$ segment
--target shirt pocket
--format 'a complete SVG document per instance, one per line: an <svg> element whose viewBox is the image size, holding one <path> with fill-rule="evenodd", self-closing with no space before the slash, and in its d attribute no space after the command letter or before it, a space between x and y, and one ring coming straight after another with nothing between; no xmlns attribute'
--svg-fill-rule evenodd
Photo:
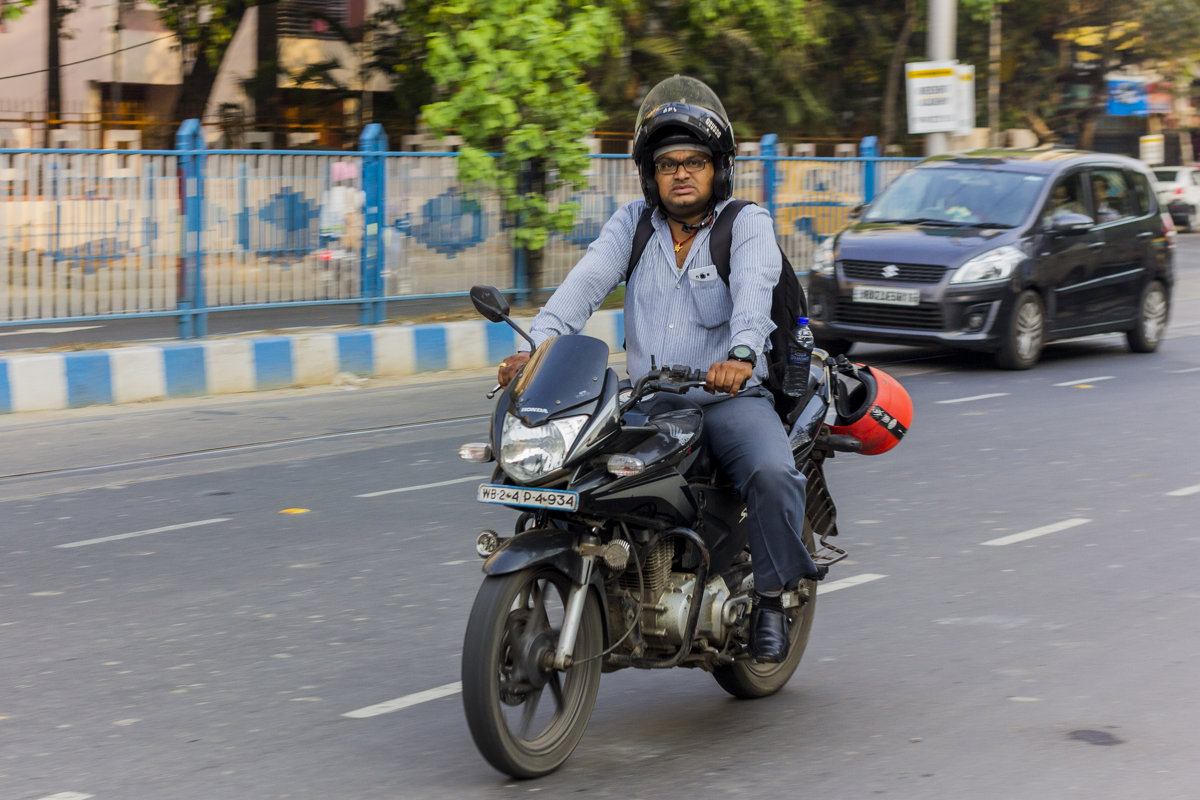
<svg viewBox="0 0 1200 800"><path fill-rule="evenodd" d="M690 294L698 322L704 328L711 329L728 324L733 310L732 298L728 286L717 276L710 280L690 280Z"/></svg>

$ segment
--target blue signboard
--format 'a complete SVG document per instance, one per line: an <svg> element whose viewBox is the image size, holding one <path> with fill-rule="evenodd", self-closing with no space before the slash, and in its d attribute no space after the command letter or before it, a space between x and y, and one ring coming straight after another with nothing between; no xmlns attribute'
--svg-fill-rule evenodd
<svg viewBox="0 0 1200 800"><path fill-rule="evenodd" d="M1108 90L1107 114L1113 116L1146 116L1149 112L1147 88L1145 80L1129 79L1111 79L1107 80Z"/></svg>

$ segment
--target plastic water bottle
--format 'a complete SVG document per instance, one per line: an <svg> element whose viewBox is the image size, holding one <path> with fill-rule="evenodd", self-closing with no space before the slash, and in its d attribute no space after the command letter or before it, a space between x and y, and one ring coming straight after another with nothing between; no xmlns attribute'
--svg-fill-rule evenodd
<svg viewBox="0 0 1200 800"><path fill-rule="evenodd" d="M811 356L814 345L814 338L806 317L799 317L789 340L787 362L782 381L784 394L793 397L800 397L807 393Z"/></svg>

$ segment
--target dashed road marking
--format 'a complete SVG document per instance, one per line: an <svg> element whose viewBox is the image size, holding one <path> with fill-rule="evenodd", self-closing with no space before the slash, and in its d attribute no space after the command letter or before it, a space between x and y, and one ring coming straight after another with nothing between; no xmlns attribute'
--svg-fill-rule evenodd
<svg viewBox="0 0 1200 800"><path fill-rule="evenodd" d="M416 705L461 693L461 682L454 682L427 690L344 713L342 716L355 719L364 719L401 710Z"/></svg>
<svg viewBox="0 0 1200 800"><path fill-rule="evenodd" d="M954 404L1008 396L1010 393L993 393L974 396L935 401L939 404Z"/></svg>
<svg viewBox="0 0 1200 800"><path fill-rule="evenodd" d="M477 476L464 477L421 485L405 487L355 495L358 498L371 498L385 495L415 491L432 488L473 481L482 482L486 482L486 476Z"/></svg>
<svg viewBox="0 0 1200 800"><path fill-rule="evenodd" d="M1083 384L1089 384L1102 381L1114 379L1115 376L1099 376L1095 377L1087 378L1052 384L1056 387L1068 387Z"/></svg>
<svg viewBox="0 0 1200 800"><path fill-rule="evenodd" d="M38 800L89 800L94 797L94 795L76 792L62 792L41 798Z"/></svg>
<svg viewBox="0 0 1200 800"><path fill-rule="evenodd" d="M60 544L54 547L61 549L73 548L102 543L185 529L230 521L231 518L214 518L212 519L202 520L121 534Z"/></svg>
<svg viewBox="0 0 1200 800"><path fill-rule="evenodd" d="M1072 528L1091 522L1092 520L1084 518L1073 518L1026 531L998 538L983 542L982 545L989 546L1003 546L1025 541Z"/></svg>
<svg viewBox="0 0 1200 800"><path fill-rule="evenodd" d="M1166 492L1166 495L1175 497L1186 496L1193 494L1200 493L1200 484L1190 486Z"/></svg>
<svg viewBox="0 0 1200 800"><path fill-rule="evenodd" d="M818 583L818 595L825 594L842 589L849 588L882 579L888 576L881 574L864 573L859 575L849 577L833 581L827 584L823 583Z"/></svg>

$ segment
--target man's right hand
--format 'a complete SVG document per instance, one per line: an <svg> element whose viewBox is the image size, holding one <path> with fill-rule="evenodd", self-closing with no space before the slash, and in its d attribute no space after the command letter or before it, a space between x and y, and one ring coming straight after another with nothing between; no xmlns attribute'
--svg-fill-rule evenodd
<svg viewBox="0 0 1200 800"><path fill-rule="evenodd" d="M498 372L497 381L503 387L507 387L509 383L513 380L517 372L530 359L530 353L527 351L521 351L508 357L501 361L498 367Z"/></svg>

